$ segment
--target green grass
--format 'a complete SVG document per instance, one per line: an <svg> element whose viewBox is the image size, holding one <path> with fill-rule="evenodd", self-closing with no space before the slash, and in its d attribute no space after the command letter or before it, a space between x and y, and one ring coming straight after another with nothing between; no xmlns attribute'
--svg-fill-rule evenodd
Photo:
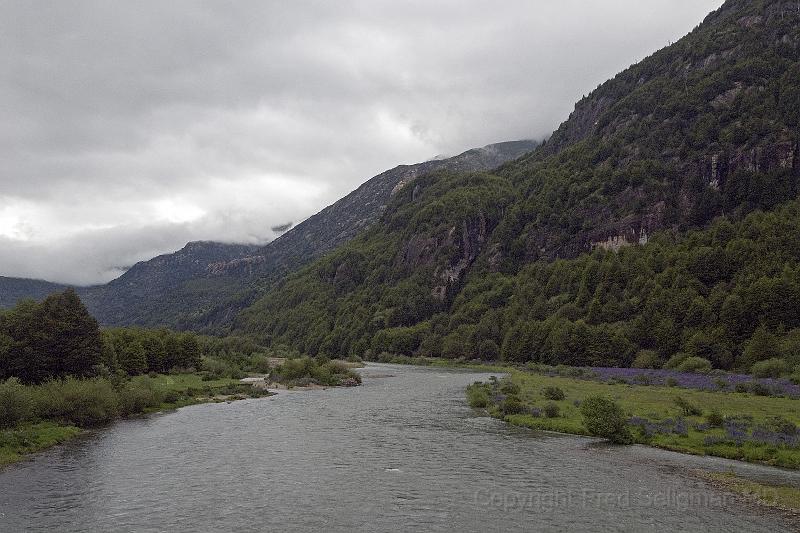
<svg viewBox="0 0 800 533"><path fill-rule="evenodd" d="M763 505L794 511L800 511L800 488L781 485L768 485L744 479L732 473L709 473L704 476L716 485L735 493L748 497Z"/></svg>
<svg viewBox="0 0 800 533"><path fill-rule="evenodd" d="M699 455L710 455L795 469L800 469L800 450L752 443L737 446L731 443L709 444L704 443L706 436L724 436L723 429L695 430L691 424L705 422L705 416L714 410L723 416L750 415L755 423L763 422L769 417L780 416L800 425L800 400L738 393L712 392L657 386L610 384L564 377L556 377L505 369L513 383L519 386L518 396L526 408L543 408L545 404L552 401L545 398L543 391L546 387L558 386L566 393L564 400L554 402L560 407L560 416L556 418L535 417L530 414L508 414L504 417L495 406L489 406L489 413L515 425L535 429L583 435L589 434L583 425L579 407L574 404L590 396L606 396L616 401L628 417L636 416L656 421L683 416L689 427L688 435L656 435L647 441L637 437L637 442L675 451ZM704 416L684 416L675 402L677 395L700 408Z"/></svg>
<svg viewBox="0 0 800 533"><path fill-rule="evenodd" d="M513 367L506 365L498 365L474 360L458 359L451 359L432 357L417 356L413 357L401 355L393 355L386 357L379 357L375 360L369 362L376 362L392 364L401 364L417 366L444 368L461 368L484 372L491 372L504 373L512 371Z"/></svg>
<svg viewBox="0 0 800 533"><path fill-rule="evenodd" d="M226 378L210 380L204 380L200 374L171 374L152 376L144 375L133 377L130 384L137 390L152 390L158 393L156 402L163 399L160 404L147 406L139 412L148 413L195 404L217 401L221 398L234 399L262 396L268 393L262 389L255 389L249 385L240 383L237 379ZM28 420L8 429L0 430L0 467L22 460L25 455L37 452L70 439L81 433L80 428L53 420L43 420L39 419Z"/></svg>
<svg viewBox="0 0 800 533"><path fill-rule="evenodd" d="M24 424L11 429L0 430L0 467L22 460L24 455L40 451L73 438L82 432L78 427L61 425L51 422L40 422L32 424Z"/></svg>

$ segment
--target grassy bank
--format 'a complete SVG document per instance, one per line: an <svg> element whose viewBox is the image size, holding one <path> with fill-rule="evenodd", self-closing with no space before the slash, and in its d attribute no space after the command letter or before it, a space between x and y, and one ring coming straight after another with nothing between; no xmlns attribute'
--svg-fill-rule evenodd
<svg viewBox="0 0 800 533"><path fill-rule="evenodd" d="M371 362L391 364L401 364L419 366L443 368L461 368L468 369L480 372L491 372L502 373L509 372L515 368L506 364L496 364L479 360L457 359L452 359L418 356L413 357L395 354L383 353L369 360Z"/></svg>
<svg viewBox="0 0 800 533"><path fill-rule="evenodd" d="M39 385L22 385L12 379L0 384L0 467L21 460L27 455L66 441L79 435L85 428L100 427L117 419L133 417L152 412L206 402L227 401L270 394L264 389L259 389L231 378L209 379L208 375L190 374L160 374L139 376L121 380L100 378L56 380Z"/></svg>
<svg viewBox="0 0 800 533"><path fill-rule="evenodd" d="M588 435L580 409L581 402L590 397L602 396L614 400L623 411L635 442L685 453L716 456L795 469L800 468L800 449L797 445L800 420L800 399L731 392L714 392L673 387L609 383L517 371L512 370L507 379L490 384L472 386L466 391L471 405L487 409L490 414L517 426L575 434Z"/></svg>
<svg viewBox="0 0 800 533"><path fill-rule="evenodd" d="M795 487L780 485L769 485L741 478L732 473L711 472L702 474L703 477L719 488L744 496L761 505L790 511L796 514L800 512L800 489Z"/></svg>

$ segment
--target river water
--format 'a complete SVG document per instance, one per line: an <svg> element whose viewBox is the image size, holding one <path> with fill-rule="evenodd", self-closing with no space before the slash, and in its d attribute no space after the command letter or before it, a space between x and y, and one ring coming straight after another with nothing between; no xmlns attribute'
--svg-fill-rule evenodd
<svg viewBox="0 0 800 533"><path fill-rule="evenodd" d="M753 478L800 485L799 473L709 458L695 458L638 446L616 448L591 439L527 431L479 415L464 404L463 387L488 374L390 365L371 365L361 371L365 382L358 388L281 393L272 397L227 403L198 405L137 420L123 421L0 471L0 531L130 532L305 531L674 531L776 532L797 530L798 523L711 488L692 473L695 469L732 470Z"/></svg>

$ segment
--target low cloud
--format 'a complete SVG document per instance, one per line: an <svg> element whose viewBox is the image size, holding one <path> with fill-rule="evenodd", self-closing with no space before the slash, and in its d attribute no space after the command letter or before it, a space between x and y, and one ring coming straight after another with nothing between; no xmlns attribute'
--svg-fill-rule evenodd
<svg viewBox="0 0 800 533"><path fill-rule="evenodd" d="M107 281L138 260L178 249L188 240L263 243L276 236L270 228L306 218L385 169L504 140L545 137L569 114L575 101L613 74L686 33L722 0L623 0L600 2L379 1L307 2L85 1L40 3L2 0L0 67L4 73L0 84L0 274L83 284Z"/></svg>

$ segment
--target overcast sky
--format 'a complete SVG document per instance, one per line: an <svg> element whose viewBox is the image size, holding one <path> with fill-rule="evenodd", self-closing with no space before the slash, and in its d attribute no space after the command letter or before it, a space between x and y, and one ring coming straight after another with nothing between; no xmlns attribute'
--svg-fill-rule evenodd
<svg viewBox="0 0 800 533"><path fill-rule="evenodd" d="M688 32L723 0L352 1L127 1L0 1L0 274L80 284L109 281L137 261L180 248L189 240L262 243L274 238L271 226L303 220L385 169L500 141L548 136L569 114L575 101L612 75Z"/></svg>

